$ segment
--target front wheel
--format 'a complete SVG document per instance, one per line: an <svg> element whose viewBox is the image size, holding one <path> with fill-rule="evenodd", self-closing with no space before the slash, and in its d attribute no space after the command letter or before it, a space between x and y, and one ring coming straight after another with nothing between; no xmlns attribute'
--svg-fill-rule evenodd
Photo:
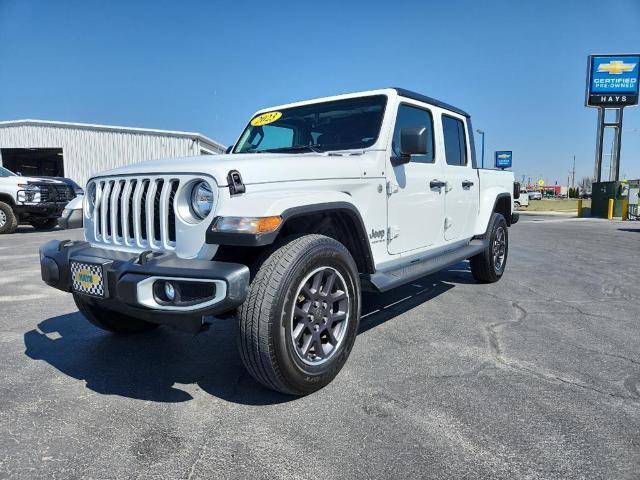
<svg viewBox="0 0 640 480"><path fill-rule="evenodd" d="M357 335L360 310L360 286L356 265L348 250L336 240L320 235L305 235L287 241L269 255L260 266L251 284L247 298L238 311L239 329L239 349L244 364L253 377L268 388L288 394L301 395L312 393L331 382L345 364Z"/></svg>
<svg viewBox="0 0 640 480"><path fill-rule="evenodd" d="M484 238L489 241L487 248L481 253L475 256L470 259L471 272L475 280L482 283L493 283L498 281L502 276L505 269L508 253L508 233L507 222L502 214L493 212L489 226Z"/></svg>
<svg viewBox="0 0 640 480"><path fill-rule="evenodd" d="M18 223L16 216L12 208L9 204L0 201L0 234L8 234L13 233L17 229Z"/></svg>

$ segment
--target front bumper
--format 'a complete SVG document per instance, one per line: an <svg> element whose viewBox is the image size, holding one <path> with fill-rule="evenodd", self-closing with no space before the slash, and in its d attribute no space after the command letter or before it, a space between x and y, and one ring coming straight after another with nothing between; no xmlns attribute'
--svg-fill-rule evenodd
<svg viewBox="0 0 640 480"><path fill-rule="evenodd" d="M244 265L224 262L180 259L174 253L134 254L92 247L88 242L77 242L52 240L43 245L40 250L41 275L44 282L53 287L66 292L72 292L73 280L69 264L73 260L102 265L105 298L98 298L78 293L85 300L98 308L114 311L155 323L167 325L193 332L200 330L205 316L218 315L234 310L244 301L249 285L249 268ZM149 306L149 295L144 293L146 287L154 278L167 279L174 281L211 281L221 286L214 297L202 302L202 308L196 303L184 307L164 305L152 300L153 306Z"/></svg>
<svg viewBox="0 0 640 480"><path fill-rule="evenodd" d="M15 204L14 210L20 218L53 218L60 217L67 203L65 202L42 202L44 203L22 204Z"/></svg>

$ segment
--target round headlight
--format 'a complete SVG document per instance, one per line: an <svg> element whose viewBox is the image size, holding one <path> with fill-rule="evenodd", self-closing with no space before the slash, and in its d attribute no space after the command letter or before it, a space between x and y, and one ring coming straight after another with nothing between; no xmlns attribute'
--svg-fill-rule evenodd
<svg viewBox="0 0 640 480"><path fill-rule="evenodd" d="M191 194L191 205L194 213L198 218L203 219L207 217L212 210L214 201L213 192L207 182L201 181L193 186Z"/></svg>

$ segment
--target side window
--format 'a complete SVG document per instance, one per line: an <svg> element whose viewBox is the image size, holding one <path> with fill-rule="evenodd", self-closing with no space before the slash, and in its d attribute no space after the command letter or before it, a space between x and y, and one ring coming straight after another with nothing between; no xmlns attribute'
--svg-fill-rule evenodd
<svg viewBox="0 0 640 480"><path fill-rule="evenodd" d="M456 118L445 115L443 115L442 119L446 161L448 165L452 165L463 166L467 164L467 155L465 131L464 125L462 121Z"/></svg>
<svg viewBox="0 0 640 480"><path fill-rule="evenodd" d="M433 163L434 159L433 124L430 111L404 104L401 104L398 110L392 144L393 156L400 156L401 128L411 128L426 127L427 134L428 138L427 143L428 147L426 155L414 155L410 158L412 162Z"/></svg>

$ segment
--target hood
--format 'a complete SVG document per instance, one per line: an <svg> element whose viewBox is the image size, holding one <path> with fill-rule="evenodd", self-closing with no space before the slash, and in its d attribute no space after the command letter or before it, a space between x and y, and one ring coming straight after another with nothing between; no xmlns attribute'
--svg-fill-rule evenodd
<svg viewBox="0 0 640 480"><path fill-rule="evenodd" d="M117 175L130 175L182 173L199 173L212 175L220 186L227 186L227 176L230 170L239 170L245 185L264 183L341 178L360 178L361 171L357 156L316 154L317 153L291 154L270 153L266 154L229 154L194 156L144 162L115 169L96 175L97 177Z"/></svg>
<svg viewBox="0 0 640 480"><path fill-rule="evenodd" d="M15 175L17 176L0 177L0 182L11 185L16 185L30 183L60 184L64 184L64 182L50 178L30 177Z"/></svg>

